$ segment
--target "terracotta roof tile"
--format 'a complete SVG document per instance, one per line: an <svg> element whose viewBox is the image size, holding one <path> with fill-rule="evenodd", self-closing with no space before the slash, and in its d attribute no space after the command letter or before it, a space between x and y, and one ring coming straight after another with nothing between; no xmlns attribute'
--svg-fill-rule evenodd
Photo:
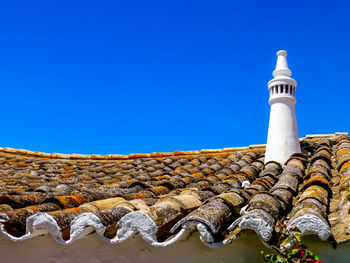
<svg viewBox="0 0 350 263"><path fill-rule="evenodd" d="M48 232L59 242L67 244L94 230L102 237L112 243L122 242L135 232L140 232L149 243L158 246L169 245L179 239L187 230L196 229L200 232L202 241L209 246L216 246L228 242L245 229L254 229L266 243L275 244L279 243L279 232L275 229L277 221L286 218L287 227L291 229L297 228L304 234L314 233L324 240L334 239L338 243L350 240L349 192L350 174L350 140L347 134L337 133L333 135L309 135L301 139L302 154L294 154L282 167L279 163L271 162L264 164L264 145L194 151L178 151L171 153L162 153L119 155L50 154L9 148L0 148L0 221L2 233L13 240L24 240Z"/></svg>

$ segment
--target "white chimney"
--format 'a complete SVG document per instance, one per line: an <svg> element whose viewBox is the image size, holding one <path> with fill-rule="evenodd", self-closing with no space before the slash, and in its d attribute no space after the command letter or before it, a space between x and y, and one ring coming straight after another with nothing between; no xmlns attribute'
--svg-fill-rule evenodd
<svg viewBox="0 0 350 263"><path fill-rule="evenodd" d="M269 103L271 107L267 142L265 156L265 163L272 161L277 161L283 165L292 154L301 152L300 147L297 124L295 109L296 100L295 97L295 92L297 84L295 80L289 77L293 74L288 67L286 56L287 56L287 52L283 50L277 51L277 62L276 67L273 73L274 78L268 82L268 87L270 94Z"/></svg>

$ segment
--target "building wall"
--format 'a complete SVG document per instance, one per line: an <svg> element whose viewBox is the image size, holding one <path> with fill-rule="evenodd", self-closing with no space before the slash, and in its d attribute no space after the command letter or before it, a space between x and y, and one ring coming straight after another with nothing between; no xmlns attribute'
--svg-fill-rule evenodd
<svg viewBox="0 0 350 263"><path fill-rule="evenodd" d="M260 251L266 249L255 234L244 234L229 244L215 248L210 248L204 245L199 239L198 233L194 233L185 240L180 241L168 247L152 247L147 243L138 235L120 244L110 244L93 234L81 239L70 245L63 245L59 244L48 235L36 237L26 241L16 243L7 239L0 234L0 252L1 262L24 262L28 263L35 262L58 262L62 263L75 262L81 262L85 263L96 262L113 262L117 263L122 262L151 262L155 263L160 262L189 262L193 263L202 262L262 262L261 258ZM334 250L329 243L316 242L311 245L315 252L319 254L324 262L350 262L350 254L349 245L344 245Z"/></svg>

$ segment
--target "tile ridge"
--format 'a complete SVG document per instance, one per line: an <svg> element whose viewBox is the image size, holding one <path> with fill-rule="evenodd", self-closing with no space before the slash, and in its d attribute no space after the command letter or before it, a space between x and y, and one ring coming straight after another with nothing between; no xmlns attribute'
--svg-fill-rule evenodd
<svg viewBox="0 0 350 263"><path fill-rule="evenodd" d="M31 157L36 157L54 159L65 159L70 160L74 159L97 160L123 160L141 158L158 158L176 156L181 156L201 154L209 154L233 152L242 151L246 151L254 149L261 149L265 147L265 145L252 145L244 147L227 147L220 149L203 149L195 151L187 150L189 151L183 151L163 152L141 153L132 153L128 155L116 154L108 154L104 155L100 154L89 154L91 155L84 154L80 154L72 153L74 154L54 153L48 153L36 151L32 151L23 149L17 149L9 147L0 147L0 152Z"/></svg>
<svg viewBox="0 0 350 263"><path fill-rule="evenodd" d="M7 147L0 147L0 152L12 154L28 156L33 157L37 157L53 159L65 159L70 160L74 159L91 160L125 160L139 158L158 158L176 156L182 156L198 154L223 154L228 152L247 151L254 149L263 149L267 146L264 144L255 144L247 146L239 147L226 147L219 149L203 149L195 151L183 151L163 152L141 153L132 153L128 155L118 154L108 154L104 155L100 154L78 154L48 153L36 151L32 151L23 149L18 149ZM348 132L337 132L333 134L322 134L306 135L306 137L300 138L301 141L305 139L320 138L329 137L344 136L348 136Z"/></svg>

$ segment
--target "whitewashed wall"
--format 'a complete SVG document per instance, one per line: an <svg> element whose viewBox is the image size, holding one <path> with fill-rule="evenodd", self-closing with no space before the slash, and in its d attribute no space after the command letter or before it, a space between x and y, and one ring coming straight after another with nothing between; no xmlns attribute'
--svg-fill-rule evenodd
<svg viewBox="0 0 350 263"><path fill-rule="evenodd" d="M209 262L228 262L232 263L239 262L262 262L260 254L261 250L266 249L261 243L256 235L252 234L241 236L230 244L215 248L208 248L200 241L197 233L195 233L186 240L180 241L168 247L163 248L149 246L139 235L120 244L110 244L102 240L94 234L80 240L70 245L63 245L56 243L49 235L36 237L26 241L17 243L11 241L0 235L0 262L8 263L24 262L28 263L33 262L58 262L62 263L75 262L87 263L94 262L126 262L130 263L135 262L182 262L200 263ZM327 243L318 242L312 244L313 249L321 256L324 262L350 262L350 252L349 245L344 245L335 250Z"/></svg>

